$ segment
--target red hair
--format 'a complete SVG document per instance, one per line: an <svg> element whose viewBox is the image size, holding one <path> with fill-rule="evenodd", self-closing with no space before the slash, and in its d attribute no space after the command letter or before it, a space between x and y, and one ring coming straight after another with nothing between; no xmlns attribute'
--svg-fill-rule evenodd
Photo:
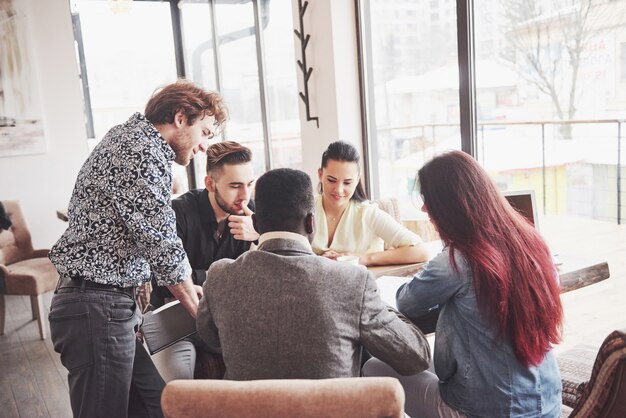
<svg viewBox="0 0 626 418"><path fill-rule="evenodd" d="M451 264L457 269L453 256L457 250L465 257L471 269L479 311L497 329L498 335L508 338L519 361L527 366L540 364L552 344L560 342L563 314L556 271L547 245L534 227L521 215L515 211L498 191L488 175L471 156L459 151L452 151L433 158L418 171L418 183L428 212L444 243L449 246Z"/></svg>

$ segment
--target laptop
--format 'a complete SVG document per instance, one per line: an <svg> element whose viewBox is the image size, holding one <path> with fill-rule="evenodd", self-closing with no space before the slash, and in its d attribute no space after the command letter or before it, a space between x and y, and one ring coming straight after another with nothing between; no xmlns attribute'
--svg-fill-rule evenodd
<svg viewBox="0 0 626 418"><path fill-rule="evenodd" d="M530 190L507 191L502 192L502 193L512 207L516 210L533 224L538 231L539 229L536 199L534 190ZM558 257L558 253L553 250L551 250L553 261L555 265L561 265L562 261Z"/></svg>
<svg viewBox="0 0 626 418"><path fill-rule="evenodd" d="M530 190L507 191L502 192L503 196L506 198L510 205L533 224L537 230L539 229L536 199L534 190Z"/></svg>

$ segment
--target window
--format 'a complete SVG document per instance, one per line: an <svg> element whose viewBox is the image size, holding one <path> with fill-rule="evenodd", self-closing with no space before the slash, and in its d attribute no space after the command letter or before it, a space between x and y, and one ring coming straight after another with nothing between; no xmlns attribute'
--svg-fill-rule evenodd
<svg viewBox="0 0 626 418"><path fill-rule="evenodd" d="M569 215L621 222L624 205L622 178L625 172L618 148L624 146L623 112L626 94L622 84L626 79L626 35L622 29L626 23L626 3L585 0L547 2L540 0L473 0L474 17L456 16L455 2L410 2L370 0L365 2L360 13L365 94L363 99L367 130L373 197L398 196L408 209L408 186L414 181L409 176L436 152L451 148L460 148L472 153L502 187L508 189L534 188L542 213L560 216ZM410 29L417 42L403 43L398 40L405 29L402 21L396 21L390 30L384 23L391 9L396 13L403 8L401 15L410 16L407 10L417 10L417 16L432 16L431 20ZM464 0L457 0L459 11L473 5ZM457 49L457 29L464 45ZM462 90L458 78L465 80ZM412 169L403 169L405 163Z"/></svg>
<svg viewBox="0 0 626 418"><path fill-rule="evenodd" d="M88 130L90 139L99 140L112 126L126 121L132 112L141 111L155 88L176 79L176 68L174 60L174 46L169 4L158 1L148 1L134 2L131 8L117 14L106 1L90 1L82 0L75 3L74 20L76 29L80 31L86 73L80 75L84 78L91 105L89 110L93 119L86 122L92 125Z"/></svg>
<svg viewBox="0 0 626 418"><path fill-rule="evenodd" d="M615 24L616 18L623 23L626 18L626 4L622 2L601 3L590 0L576 0L567 3L520 0L497 2L490 0L475 0L475 8L485 12L476 15L476 42L477 48L476 75L478 122L478 159L498 183L509 189L535 189L540 210L543 214L560 216L569 215L615 222L618 216L617 161L618 122L614 119L623 115L623 99L617 91L618 68L616 41L625 35Z"/></svg>
<svg viewBox="0 0 626 418"><path fill-rule="evenodd" d="M125 121L133 111L141 111L155 88L174 81L180 75L192 80L208 89L221 91L229 107L231 118L221 139L232 139L249 146L254 153L253 162L257 175L271 167L301 167L301 147L291 1L249 0L226 2L210 0L188 2L170 1L132 1L119 11L111 1L75 0L72 13L83 86L87 131L92 143L98 140L114 125ZM194 160L190 184L203 185L205 157L198 154ZM180 185L180 193L187 189L187 174L183 167L175 167L175 179ZM177 57L183 58L177 69Z"/></svg>
<svg viewBox="0 0 626 418"><path fill-rule="evenodd" d="M435 1L428 3L421 1L393 2L393 9L380 0L370 0L364 3L361 16L365 49L367 102L369 123L370 175L373 198L398 197L403 219L416 219L423 216L412 196L415 174L422 164L436 153L449 149L460 149L461 144L459 125L459 96L457 62L456 27L444 27L428 20L416 27L412 16L428 15L432 7L439 7L439 3ZM395 20L391 11L398 11L405 19ZM450 9L453 14L455 9L450 5ZM402 42L403 38L411 41Z"/></svg>
<svg viewBox="0 0 626 418"><path fill-rule="evenodd" d="M622 42L621 45L621 66L620 64L621 72L621 81L626 81L626 42Z"/></svg>

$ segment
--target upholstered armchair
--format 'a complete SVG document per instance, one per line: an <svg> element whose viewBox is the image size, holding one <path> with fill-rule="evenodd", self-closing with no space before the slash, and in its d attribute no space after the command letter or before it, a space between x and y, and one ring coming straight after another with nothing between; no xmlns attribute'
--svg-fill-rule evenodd
<svg viewBox="0 0 626 418"><path fill-rule="evenodd" d="M374 201L380 209L391 215L396 221L400 223L408 229L416 233L426 242L432 241L441 239L434 226L428 218L417 220L402 220L400 212L399 203L397 198L378 199ZM386 244L386 249L388 249Z"/></svg>
<svg viewBox="0 0 626 418"><path fill-rule="evenodd" d="M599 351L588 346L579 346L557 357L563 385L563 407L561 417L578 418L621 418L626 417L626 330L618 330L611 333L602 344Z"/></svg>
<svg viewBox="0 0 626 418"><path fill-rule="evenodd" d="M367 378L344 378L309 380L264 380L242 381L216 380L174 380L167 384L161 398L162 409L166 418L265 418L287 417L310 418L399 418L404 416L404 392L398 380L390 377L369 377Z"/></svg>
<svg viewBox="0 0 626 418"><path fill-rule="evenodd" d="M47 257L49 250L45 249L34 250L32 245L31 236L18 201L3 201L6 212L12 223L8 230L0 230L0 335L4 335L5 319L5 295L26 295L30 296L33 319L38 320L40 339L46 339L46 333L42 295L47 292L55 289L58 278L58 274L54 266Z"/></svg>

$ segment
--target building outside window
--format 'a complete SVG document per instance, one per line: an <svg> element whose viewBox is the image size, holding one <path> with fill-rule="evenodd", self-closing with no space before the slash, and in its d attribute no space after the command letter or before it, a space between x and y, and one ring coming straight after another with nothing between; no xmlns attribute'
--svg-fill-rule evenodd
<svg viewBox="0 0 626 418"><path fill-rule="evenodd" d="M596 0L554 1L549 0L475 0L475 10L489 11L492 20L481 20L482 13L476 16L476 55L482 58L477 61L478 159L504 189L535 189L541 212L547 215L583 217L613 222L618 222L618 168L626 175L622 162L618 161L619 119L624 117L626 106L625 84L618 77L619 59L617 46L626 38L626 1L605 2ZM621 200L620 217L624 218L626 203ZM481 84L480 79L488 80L489 84ZM481 63L489 66L481 69Z"/></svg>
<svg viewBox="0 0 626 418"><path fill-rule="evenodd" d="M475 75L477 129L474 155L503 190L535 189L540 212L547 215L583 217L621 223L626 207L624 185L626 174L623 158L618 160L618 141L623 155L626 100L626 82L623 77L624 45L626 38L626 1L575 0L566 2L557 0L474 0L474 51L472 63ZM367 0L360 17L364 46L368 117L371 121L369 135L375 197L399 196L406 217L416 216L414 199L409 198L414 174L434 153L461 148L459 125L460 119L456 8L455 2L390 1ZM438 11L439 21L426 21L416 30L407 30L412 12L423 15ZM397 16L399 9L406 20L395 20L392 26L386 24L389 15ZM412 37L411 42L402 42L406 36Z"/></svg>

